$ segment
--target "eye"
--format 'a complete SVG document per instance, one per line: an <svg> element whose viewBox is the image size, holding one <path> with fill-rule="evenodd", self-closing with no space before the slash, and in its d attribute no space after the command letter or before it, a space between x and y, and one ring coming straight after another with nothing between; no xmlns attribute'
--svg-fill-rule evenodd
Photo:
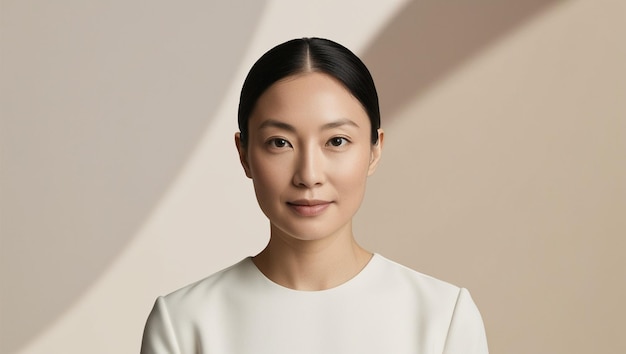
<svg viewBox="0 0 626 354"><path fill-rule="evenodd" d="M287 147L291 147L291 145L286 139L278 138L273 138L269 140L268 140L267 144L272 148L277 148L279 149Z"/></svg>
<svg viewBox="0 0 626 354"><path fill-rule="evenodd" d="M332 137L327 143L327 145L334 147L339 147L347 145L349 142L349 140L343 137Z"/></svg>

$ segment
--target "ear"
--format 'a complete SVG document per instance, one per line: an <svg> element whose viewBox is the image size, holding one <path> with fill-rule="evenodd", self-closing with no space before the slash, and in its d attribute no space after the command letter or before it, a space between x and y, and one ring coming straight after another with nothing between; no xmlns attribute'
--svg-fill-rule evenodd
<svg viewBox="0 0 626 354"><path fill-rule="evenodd" d="M370 162L368 170L368 177L374 173L381 158L384 141L384 132L382 129L378 129L378 140L376 144L371 146L371 155Z"/></svg>
<svg viewBox="0 0 626 354"><path fill-rule="evenodd" d="M248 161L247 151L246 147L242 144L241 138L241 134L242 133L239 132L235 133L235 142L241 164L247 177L251 179L250 167Z"/></svg>

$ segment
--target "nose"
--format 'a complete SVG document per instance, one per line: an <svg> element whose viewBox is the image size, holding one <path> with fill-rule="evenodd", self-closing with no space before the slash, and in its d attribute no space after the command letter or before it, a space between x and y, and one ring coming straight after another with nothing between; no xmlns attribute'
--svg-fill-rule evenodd
<svg viewBox="0 0 626 354"><path fill-rule="evenodd" d="M323 153L312 147L308 147L301 150L297 157L295 169L293 177L293 184L298 187L311 188L322 185L325 181L324 164L324 160Z"/></svg>

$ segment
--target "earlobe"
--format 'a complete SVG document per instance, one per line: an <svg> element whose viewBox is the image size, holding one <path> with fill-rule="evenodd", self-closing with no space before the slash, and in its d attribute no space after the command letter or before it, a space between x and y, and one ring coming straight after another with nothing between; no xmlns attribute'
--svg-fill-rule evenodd
<svg viewBox="0 0 626 354"><path fill-rule="evenodd" d="M381 158L383 145L384 145L384 132L382 129L378 129L378 140L376 144L371 146L371 154L369 167L368 172L368 177L374 173Z"/></svg>
<svg viewBox="0 0 626 354"><path fill-rule="evenodd" d="M247 177L251 178L250 168L249 168L247 152L245 145L241 140L241 134L240 132L236 132L234 138L235 136L235 142L241 164Z"/></svg>

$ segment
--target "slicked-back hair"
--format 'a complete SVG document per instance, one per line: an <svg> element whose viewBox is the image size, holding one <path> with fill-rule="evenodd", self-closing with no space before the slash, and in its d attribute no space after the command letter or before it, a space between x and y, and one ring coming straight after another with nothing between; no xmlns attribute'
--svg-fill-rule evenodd
<svg viewBox="0 0 626 354"><path fill-rule="evenodd" d="M369 118L371 125L371 143L375 145L378 141L378 130L381 124L380 119L380 112L377 92L371 74L365 65L357 56L344 46L330 40L321 38L302 38L288 41L278 45L268 51L256 61L250 70L244 82L241 92L238 113L238 122L242 144L247 145L248 135L248 121L260 96L272 85L278 81L293 75L310 72L317 72L326 74L336 79L361 103Z"/></svg>

